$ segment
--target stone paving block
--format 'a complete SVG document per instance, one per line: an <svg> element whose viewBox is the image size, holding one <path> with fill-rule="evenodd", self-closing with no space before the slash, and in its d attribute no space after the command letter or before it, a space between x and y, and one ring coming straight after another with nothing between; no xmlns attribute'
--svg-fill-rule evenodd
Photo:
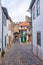
<svg viewBox="0 0 43 65"><path fill-rule="evenodd" d="M9 49L8 50L6 54L4 56L0 65L43 65L43 63L41 63L41 62L33 53L31 49L31 45L27 44L23 45L24 44L18 44L20 43L16 44L12 44L14 45Z"/></svg>

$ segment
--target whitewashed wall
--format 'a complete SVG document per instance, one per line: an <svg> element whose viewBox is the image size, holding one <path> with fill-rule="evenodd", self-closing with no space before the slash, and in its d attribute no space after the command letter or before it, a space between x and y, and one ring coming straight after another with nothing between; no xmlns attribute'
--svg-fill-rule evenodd
<svg viewBox="0 0 43 65"><path fill-rule="evenodd" d="M2 51L2 13L1 4L1 0L0 1L0 47Z"/></svg>
<svg viewBox="0 0 43 65"><path fill-rule="evenodd" d="M37 54L37 32L41 32L41 47L40 46L38 46L38 55L41 59L43 59L43 9L42 6L43 6L43 0L40 0L40 15L38 17L36 13L36 11L37 9L36 9L36 2L37 2L37 0L35 1L34 5L33 4L32 11L34 6L35 6L35 19L33 20L33 14L32 14L32 37L33 37L33 51L35 54ZM32 12L33 13L33 12Z"/></svg>
<svg viewBox="0 0 43 65"><path fill-rule="evenodd" d="M5 48L7 47L7 19L3 11L2 12L2 17L3 29L3 48L5 51ZM6 35L6 47L5 47L5 37Z"/></svg>

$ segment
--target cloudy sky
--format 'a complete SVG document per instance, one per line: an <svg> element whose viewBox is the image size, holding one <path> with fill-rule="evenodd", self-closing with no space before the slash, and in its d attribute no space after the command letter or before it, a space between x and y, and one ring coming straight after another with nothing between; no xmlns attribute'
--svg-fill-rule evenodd
<svg viewBox="0 0 43 65"><path fill-rule="evenodd" d="M24 21L25 19L26 14L27 15L30 16L30 13L28 12L27 11L29 7L31 0L2 0L2 4L5 8L6 6L8 10L8 12L13 21L16 22Z"/></svg>

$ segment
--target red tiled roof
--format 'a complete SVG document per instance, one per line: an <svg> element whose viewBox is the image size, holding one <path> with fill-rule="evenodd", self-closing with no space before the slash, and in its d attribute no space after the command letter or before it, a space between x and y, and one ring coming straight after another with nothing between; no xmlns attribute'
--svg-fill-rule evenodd
<svg viewBox="0 0 43 65"><path fill-rule="evenodd" d="M19 23L19 26L29 26L31 25L27 22L23 22Z"/></svg>

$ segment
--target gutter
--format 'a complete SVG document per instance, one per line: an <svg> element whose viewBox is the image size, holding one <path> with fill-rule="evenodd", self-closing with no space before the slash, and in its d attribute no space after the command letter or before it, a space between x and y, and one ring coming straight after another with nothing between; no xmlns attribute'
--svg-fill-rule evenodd
<svg viewBox="0 0 43 65"><path fill-rule="evenodd" d="M35 0L32 0L30 5L29 9L32 9L33 4L34 6Z"/></svg>

